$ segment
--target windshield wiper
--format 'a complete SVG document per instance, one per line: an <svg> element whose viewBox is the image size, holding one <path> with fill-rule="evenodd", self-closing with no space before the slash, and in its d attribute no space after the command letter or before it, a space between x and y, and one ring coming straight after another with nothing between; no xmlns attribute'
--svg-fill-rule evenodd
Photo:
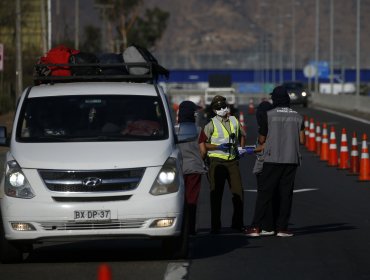
<svg viewBox="0 0 370 280"><path fill-rule="evenodd" d="M132 136L127 136L121 135L123 136L103 136L85 137L82 136L78 137L73 137L69 140L74 142L77 141L125 141L130 140L128 141L138 140L142 140L142 137Z"/></svg>
<svg viewBox="0 0 370 280"><path fill-rule="evenodd" d="M68 142L71 140L67 138L66 138L51 136L39 136L37 137L33 137L27 138L28 141L33 142L37 142L41 141L50 142ZM44 140L48 140L46 141Z"/></svg>

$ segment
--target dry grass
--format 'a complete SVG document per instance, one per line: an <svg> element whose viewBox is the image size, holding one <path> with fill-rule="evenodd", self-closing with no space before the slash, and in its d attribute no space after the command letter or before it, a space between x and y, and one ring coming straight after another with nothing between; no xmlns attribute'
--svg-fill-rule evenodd
<svg viewBox="0 0 370 280"><path fill-rule="evenodd" d="M12 129L13 121L15 112L9 112L5 114L0 114L0 126L6 126L7 128L8 133L10 133Z"/></svg>
<svg viewBox="0 0 370 280"><path fill-rule="evenodd" d="M12 128L14 117L15 112L9 112L5 114L0 114L0 126L6 126L8 134L9 136L12 129ZM3 153L7 151L9 149L6 147L0 147L0 153Z"/></svg>

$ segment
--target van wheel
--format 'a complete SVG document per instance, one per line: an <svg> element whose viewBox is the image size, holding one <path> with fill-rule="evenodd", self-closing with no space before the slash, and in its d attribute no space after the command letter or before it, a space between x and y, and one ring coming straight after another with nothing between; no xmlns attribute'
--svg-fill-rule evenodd
<svg viewBox="0 0 370 280"><path fill-rule="evenodd" d="M23 260L23 252L21 248L15 244L12 243L5 239L5 234L2 221L1 212L0 214L0 261L3 263L15 263L22 262Z"/></svg>
<svg viewBox="0 0 370 280"><path fill-rule="evenodd" d="M162 249L166 257L170 258L171 259L186 259L188 255L189 235L189 219L187 211L184 211L184 216L181 234L180 236L172 237L168 237L162 240Z"/></svg>

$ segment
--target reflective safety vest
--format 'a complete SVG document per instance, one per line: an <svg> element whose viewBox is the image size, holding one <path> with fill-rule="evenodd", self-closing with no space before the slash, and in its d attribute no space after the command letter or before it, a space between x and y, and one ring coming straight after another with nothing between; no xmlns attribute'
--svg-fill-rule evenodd
<svg viewBox="0 0 370 280"><path fill-rule="evenodd" d="M230 126L230 134L225 127L217 117L213 117L212 119L214 129L211 138L211 144L218 145L225 143L236 143L239 138L239 121L233 116L229 116ZM231 160L236 157L234 149L229 150L231 151L213 150L208 152L209 157L219 158L227 160ZM230 135L232 133L236 134L234 140L230 139Z"/></svg>

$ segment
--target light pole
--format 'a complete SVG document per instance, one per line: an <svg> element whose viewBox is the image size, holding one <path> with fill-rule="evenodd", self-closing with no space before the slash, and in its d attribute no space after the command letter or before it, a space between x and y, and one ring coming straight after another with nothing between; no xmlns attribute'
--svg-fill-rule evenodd
<svg viewBox="0 0 370 280"><path fill-rule="evenodd" d="M50 50L52 45L52 26L51 9L51 0L48 0L47 5L48 22L48 50Z"/></svg>
<svg viewBox="0 0 370 280"><path fill-rule="evenodd" d="M331 94L333 94L333 93L334 84L333 86L334 79L334 37L333 39L334 33L334 13L333 0L330 0L330 80Z"/></svg>
<svg viewBox="0 0 370 280"><path fill-rule="evenodd" d="M291 74L293 82L296 79L295 74L295 4L296 4L295 0L292 0L292 76Z"/></svg>
<svg viewBox="0 0 370 280"><path fill-rule="evenodd" d="M41 0L41 6L40 4L41 10L41 27L42 41L42 45L43 53L46 53L47 51L47 44L46 27L46 13L45 4L45 0Z"/></svg>
<svg viewBox="0 0 370 280"><path fill-rule="evenodd" d="M279 38L280 36L279 43L279 78L279 83L282 84L283 82L283 47L282 34L282 30L283 24L281 18L281 12L280 10L279 17Z"/></svg>
<svg viewBox="0 0 370 280"><path fill-rule="evenodd" d="M319 30L320 24L319 20L320 18L319 14L320 10L320 0L316 0L316 23L315 30L316 28L315 35L315 62L316 66L315 77L315 94L318 94L319 90L319 86L318 75L319 75L318 70L319 52Z"/></svg>
<svg viewBox="0 0 370 280"><path fill-rule="evenodd" d="M79 0L75 0L75 49L79 49Z"/></svg>
<svg viewBox="0 0 370 280"><path fill-rule="evenodd" d="M15 21L16 29L16 80L16 100L19 98L23 90L23 82L22 61L22 50L21 29L21 0L16 0L16 23Z"/></svg>
<svg viewBox="0 0 370 280"><path fill-rule="evenodd" d="M360 38L361 34L360 30L361 26L360 16L361 16L360 12L361 0L357 0L357 10L356 17L357 15L356 26L356 109L360 108L359 107L360 85L360 42L361 42Z"/></svg>

